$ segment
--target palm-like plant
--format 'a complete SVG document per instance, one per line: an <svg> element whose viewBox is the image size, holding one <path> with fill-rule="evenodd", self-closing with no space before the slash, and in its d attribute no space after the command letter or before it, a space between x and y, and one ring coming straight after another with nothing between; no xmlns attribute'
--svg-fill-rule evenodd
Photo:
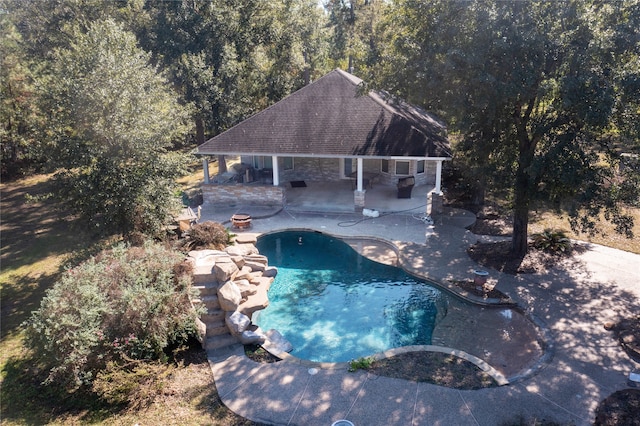
<svg viewBox="0 0 640 426"><path fill-rule="evenodd" d="M553 230L548 228L543 231L544 232L533 234L532 238L533 240L532 244L534 248L552 253L565 253L571 250L572 245L570 240L567 236L565 231L561 230Z"/></svg>

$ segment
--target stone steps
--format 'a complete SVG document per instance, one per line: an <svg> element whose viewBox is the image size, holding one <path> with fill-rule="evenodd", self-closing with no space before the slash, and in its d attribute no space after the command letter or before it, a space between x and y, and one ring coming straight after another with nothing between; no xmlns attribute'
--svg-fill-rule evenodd
<svg viewBox="0 0 640 426"><path fill-rule="evenodd" d="M205 325L218 323L225 321L225 312L220 309L211 309L205 314L201 315L200 319Z"/></svg>
<svg viewBox="0 0 640 426"><path fill-rule="evenodd" d="M215 281L215 278L212 279L213 275L212 274L213 265L209 264L210 265L198 265L194 266L193 277L193 284L196 285L201 284L205 284L210 282Z"/></svg>
<svg viewBox="0 0 640 426"><path fill-rule="evenodd" d="M217 295L218 284L211 281L211 276L209 275L208 281L201 283L192 285L193 287L199 291L199 295L200 297L212 295Z"/></svg>
<svg viewBox="0 0 640 426"><path fill-rule="evenodd" d="M205 350L210 351L219 349L227 347L238 343L238 340L230 334L228 333L214 336L207 337L205 344Z"/></svg>
<svg viewBox="0 0 640 426"><path fill-rule="evenodd" d="M229 329L224 321L220 322L216 322L206 323L206 336L209 337L222 335L226 334L230 334Z"/></svg>

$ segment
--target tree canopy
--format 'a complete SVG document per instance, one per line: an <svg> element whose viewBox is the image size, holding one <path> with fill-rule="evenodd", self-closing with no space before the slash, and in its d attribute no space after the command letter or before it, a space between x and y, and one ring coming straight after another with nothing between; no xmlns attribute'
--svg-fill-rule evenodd
<svg viewBox="0 0 640 426"><path fill-rule="evenodd" d="M284 0L275 2L210 0L152 1L1 0L2 102L0 106L3 174L15 174L29 166L62 169L63 193L84 216L104 228L130 232L133 218L143 218L148 230L156 229L166 211L153 206L169 204L170 182L179 166L169 151L205 141L337 66L349 69L366 81L442 116L461 141L454 146L455 160L461 162L475 190L477 203L482 203L486 189L505 188L514 209L513 252L521 255L526 250L529 211L534 200L543 199L570 210L574 228L593 231L600 214L614 222L620 232L629 234L632 222L620 206L637 200L637 167L619 167L619 145L639 148L640 119L640 1L542 1L352 0L326 0L322 11L315 0Z"/></svg>
<svg viewBox="0 0 640 426"><path fill-rule="evenodd" d="M486 187L485 177L496 182L503 182L511 188L514 216L512 251L520 255L526 253L529 210L533 199L542 198L558 202L571 199L572 224L579 229L593 229L593 220L601 211L616 224L620 232L629 233L631 221L613 198L619 193L613 173L616 160L610 145L612 132L620 132L637 121L639 111L627 102L631 87L628 81L636 81L640 75L638 64L638 44L620 42L630 38L629 28L638 28L638 2L460 2L438 1L424 2L398 1L387 21L390 50L385 60L379 84L446 117L453 129L461 134L463 141L458 147L458 154L473 158L480 191ZM615 28L607 26L616 16L618 20Z"/></svg>
<svg viewBox="0 0 640 426"><path fill-rule="evenodd" d="M134 231L157 232L172 212L175 181L182 173L180 156L167 150L174 140L184 134L187 110L179 104L168 83L149 62L150 56L139 48L135 36L113 20L94 21L85 33L80 31L67 49L56 51L52 77L56 80L47 99L53 117L48 131L55 142L58 164L65 166L57 175L60 192L72 208L80 214L96 229L102 231L128 233ZM55 109L56 104L64 106Z"/></svg>

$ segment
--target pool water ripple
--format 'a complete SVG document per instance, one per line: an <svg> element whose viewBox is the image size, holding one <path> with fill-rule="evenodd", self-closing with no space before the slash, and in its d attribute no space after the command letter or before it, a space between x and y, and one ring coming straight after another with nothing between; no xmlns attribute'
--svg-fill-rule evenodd
<svg viewBox="0 0 640 426"><path fill-rule="evenodd" d="M446 315L449 300L441 291L395 267L378 263L365 258L340 239L323 234L305 231L287 231L261 236L257 244L259 251L268 257L270 264L278 267L278 274L269 292L270 306L254 315L254 322L264 330L275 329L291 342L294 348L291 354L299 358L322 362L343 362L402 346L431 344L431 336L436 323Z"/></svg>

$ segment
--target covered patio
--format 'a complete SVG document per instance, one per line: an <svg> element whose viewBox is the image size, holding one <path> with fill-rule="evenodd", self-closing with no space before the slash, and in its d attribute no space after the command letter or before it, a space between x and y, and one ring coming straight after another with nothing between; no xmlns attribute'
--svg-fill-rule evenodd
<svg viewBox="0 0 640 426"><path fill-rule="evenodd" d="M452 156L444 124L426 111L378 91L362 92L363 80L337 69L199 146L195 154L202 157L204 174L203 195L205 205L230 205L247 204L306 209L313 211L361 211L366 208L381 211L396 211L412 209L432 203L431 210L438 210L441 205L441 186L442 164ZM230 157L239 158L239 163L230 168L220 167L223 172L215 176L209 175L209 161L214 158L221 162Z"/></svg>
<svg viewBox="0 0 640 426"><path fill-rule="evenodd" d="M352 183L347 181L341 182L306 182L307 187L289 187L285 189L286 203L286 208L290 210L320 212L326 211L339 212L354 212ZM397 189L392 186L375 184L367 189L364 208L377 211L381 213L399 212L416 213L426 213L430 194L434 191L434 186L424 185L414 187L411 198L397 199Z"/></svg>

